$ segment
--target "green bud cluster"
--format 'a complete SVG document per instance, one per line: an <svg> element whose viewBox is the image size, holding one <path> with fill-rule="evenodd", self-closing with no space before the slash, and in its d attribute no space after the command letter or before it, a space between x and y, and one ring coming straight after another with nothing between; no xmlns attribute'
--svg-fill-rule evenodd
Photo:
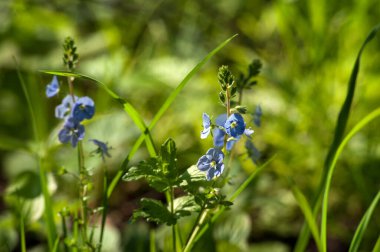
<svg viewBox="0 0 380 252"><path fill-rule="evenodd" d="M67 37L64 42L63 47L64 51L63 60L64 64L68 69L69 71L73 71L75 68L78 62L79 58L79 54L76 52L77 48L74 41L71 37Z"/></svg>

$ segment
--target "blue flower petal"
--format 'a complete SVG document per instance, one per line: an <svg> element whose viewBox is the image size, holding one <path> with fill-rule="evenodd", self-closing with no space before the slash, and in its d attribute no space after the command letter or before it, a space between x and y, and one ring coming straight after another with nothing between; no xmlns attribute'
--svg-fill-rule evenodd
<svg viewBox="0 0 380 252"><path fill-rule="evenodd" d="M206 155L204 155L198 160L197 165L198 169L202 171L206 172L206 178L207 180L211 180L213 178L221 175L224 169L224 165L223 160L224 160L224 156L223 152L219 149L215 148L210 148L206 153Z"/></svg>
<svg viewBox="0 0 380 252"><path fill-rule="evenodd" d="M235 138L236 138L243 134L245 130L245 123L243 118L239 113L235 113L231 115L230 116L226 121L224 125L227 134Z"/></svg>
<svg viewBox="0 0 380 252"><path fill-rule="evenodd" d="M251 136L254 132L255 131L250 128L246 129L245 129L244 133L247 137L251 137Z"/></svg>
<svg viewBox="0 0 380 252"><path fill-rule="evenodd" d="M111 157L111 156L108 151L110 149L107 145L107 144L101 141L95 139L91 139L88 141L92 141L97 147L98 145L98 149L94 151L101 154L103 161L105 160L105 156L110 157Z"/></svg>
<svg viewBox="0 0 380 252"><path fill-rule="evenodd" d="M95 112L95 106L94 102L91 98L87 97L82 97L78 99L77 99L72 110L72 114L71 114L74 119L79 122L83 121L85 119L91 119L93 116Z"/></svg>
<svg viewBox="0 0 380 252"><path fill-rule="evenodd" d="M56 106L55 111L55 117L61 119L63 119L69 115L69 112L74 103L73 98L71 95L67 95L62 101L60 105ZM75 96L74 95L74 99L76 100L79 98Z"/></svg>
<svg viewBox="0 0 380 252"><path fill-rule="evenodd" d="M46 86L46 95L49 99L50 98L58 94L59 90L59 84L58 80L56 76L53 76L53 78L51 82Z"/></svg>
<svg viewBox="0 0 380 252"><path fill-rule="evenodd" d="M71 142L72 147L76 147L78 141L83 139L85 134L85 130L84 126L75 121L73 118L69 117L66 121L63 128L59 133L58 137L60 141L60 142L65 143Z"/></svg>
<svg viewBox="0 0 380 252"><path fill-rule="evenodd" d="M201 133L201 139L205 139L210 134L211 130L211 121L209 115L205 113L204 112L202 116L202 120L203 128L204 128Z"/></svg>

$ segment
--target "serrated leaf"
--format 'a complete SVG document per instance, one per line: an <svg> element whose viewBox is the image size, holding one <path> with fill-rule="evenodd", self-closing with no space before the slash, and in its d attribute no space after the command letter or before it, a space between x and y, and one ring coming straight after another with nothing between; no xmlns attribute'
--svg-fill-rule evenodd
<svg viewBox="0 0 380 252"><path fill-rule="evenodd" d="M177 198L173 201L174 207L174 212L177 217L178 218L191 215L191 213L200 211L200 206L195 202L194 197L195 196L186 195L188 196L184 196Z"/></svg>
<svg viewBox="0 0 380 252"><path fill-rule="evenodd" d="M161 201L156 200L152 199L142 198L140 202L141 204L141 208L137 210L134 211L132 218L135 220L142 217L143 218L147 219L147 221L155 222L158 224L162 224L164 223L168 225L172 225L176 224L177 219L176 218L162 203Z"/></svg>
<svg viewBox="0 0 380 252"><path fill-rule="evenodd" d="M180 176L179 180L180 181L180 187L182 187L186 189L194 188L194 186L197 190L199 186L206 186L211 183L206 180L205 173L199 170L197 166L195 165L194 165L190 167Z"/></svg>
<svg viewBox="0 0 380 252"><path fill-rule="evenodd" d="M162 173L161 166L161 162L156 158L151 158L146 161L141 161L136 167L132 167L126 172L122 178L125 181L131 181L138 180L143 178L147 181L149 185L155 189L160 192L164 191L170 186L169 181Z"/></svg>
<svg viewBox="0 0 380 252"><path fill-rule="evenodd" d="M142 178L146 178L149 176L155 176L156 174L155 170L157 170L157 168L158 162L156 158L151 158L146 161L142 161L136 166L138 167L132 167L126 172L122 178L125 181L131 181L138 180Z"/></svg>

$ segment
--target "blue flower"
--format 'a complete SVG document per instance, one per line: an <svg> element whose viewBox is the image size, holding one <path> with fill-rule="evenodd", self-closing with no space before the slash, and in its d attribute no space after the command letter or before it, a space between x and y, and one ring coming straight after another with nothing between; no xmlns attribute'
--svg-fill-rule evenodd
<svg viewBox="0 0 380 252"><path fill-rule="evenodd" d="M58 118L63 119L69 115L69 112L71 108L72 108L74 103L73 98L71 95L67 95L62 101L62 103L55 108L55 117ZM79 98L75 96L74 95L74 99L76 100Z"/></svg>
<svg viewBox="0 0 380 252"><path fill-rule="evenodd" d="M53 78L51 82L46 86L46 95L49 99L50 98L58 94L59 90L59 84L58 80L56 76L53 76Z"/></svg>
<svg viewBox="0 0 380 252"><path fill-rule="evenodd" d="M254 115L253 116L253 121L255 125L259 127L261 126L261 122L262 110L260 105L257 105L255 111Z"/></svg>
<svg viewBox="0 0 380 252"><path fill-rule="evenodd" d="M202 171L206 172L206 180L210 180L221 175L223 172L224 168L224 164L223 162L224 156L223 152L219 149L215 148L212 148L207 151L206 155L204 155L198 160L197 165L198 169Z"/></svg>
<svg viewBox="0 0 380 252"><path fill-rule="evenodd" d="M82 125L71 117L69 117L66 121L63 128L59 133L58 137L61 143L66 143L70 142L72 146L72 147L76 147L78 141L83 139L85 134L85 129L83 125Z"/></svg>
<svg viewBox="0 0 380 252"><path fill-rule="evenodd" d="M77 99L73 107L71 116L77 121L80 122L84 120L84 119L88 119L92 118L95 112L95 106L94 102L91 98L87 97L82 97L78 99Z"/></svg>
<svg viewBox="0 0 380 252"><path fill-rule="evenodd" d="M236 113L233 113L226 121L224 125L227 134L234 138L238 138L239 137L244 133L245 129L246 126L243 118L240 114Z"/></svg>
<svg viewBox="0 0 380 252"><path fill-rule="evenodd" d="M211 130L211 121L209 115L205 113L204 112L202 117L203 123L203 128L204 128L202 132L201 133L201 139L205 139L210 134Z"/></svg>
<svg viewBox="0 0 380 252"><path fill-rule="evenodd" d="M98 146L98 148L93 152L100 154L102 157L103 161L105 161L105 156L110 157L112 157L111 156L108 151L110 149L107 145L107 144L101 141L95 139L91 139L88 141L92 141L94 144Z"/></svg>
<svg viewBox="0 0 380 252"><path fill-rule="evenodd" d="M225 136L226 135L225 131L220 128L218 128L221 127L223 127L226 121L227 117L227 115L225 114L220 114L216 119L216 125L219 126L219 127L214 127L216 128L213 131L213 138L214 146L220 148L224 146L224 142ZM237 141L235 140L231 140L227 142L226 147L227 151L230 151L235 143Z"/></svg>

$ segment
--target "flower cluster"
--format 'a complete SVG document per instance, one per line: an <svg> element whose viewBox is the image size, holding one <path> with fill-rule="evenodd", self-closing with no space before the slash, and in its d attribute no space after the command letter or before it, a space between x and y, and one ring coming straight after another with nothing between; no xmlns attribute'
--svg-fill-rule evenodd
<svg viewBox="0 0 380 252"><path fill-rule="evenodd" d="M219 68L218 79L221 89L219 96L219 101L226 109L226 113L218 116L213 124L208 113L202 113L203 129L200 136L202 140L206 138L212 133L214 148L209 149L206 154L201 157L198 161L197 166L199 170L206 172L206 179L210 180L221 175L224 169L223 159L226 152L230 151L235 143L244 135L250 138L254 131L250 128L247 128L242 114L247 113L247 108L241 105L242 95L244 89L248 89L257 84L257 81L252 79L260 72L261 62L257 60L248 66L248 75L240 74L240 78L236 79L226 65ZM260 106L257 106L254 116L254 124L260 127L262 111ZM250 156L256 162L258 158L258 151L251 150ZM250 149L254 144L250 142L245 146ZM231 100L238 95L238 101Z"/></svg>
<svg viewBox="0 0 380 252"><path fill-rule="evenodd" d="M64 97L61 103L55 109L55 116L56 118L64 120L64 124L58 135L58 138L61 143L71 143L72 147L76 147L79 141L84 139L85 133L85 128L81 123L86 119L90 119L94 116L95 112L95 103L91 98L86 96L82 97L78 97L72 94L69 94ZM49 98L54 96L58 94L60 89L58 80L56 76L54 76L52 82L47 85L46 90L46 94ZM101 149L97 152L102 155L103 161L105 155L110 156L108 152L108 148L106 144L98 140L92 139L91 141Z"/></svg>
<svg viewBox="0 0 380 252"><path fill-rule="evenodd" d="M221 175L223 171L224 167L223 161L224 155L221 149L226 145L225 147L227 151L230 151L235 143L240 139L242 135L251 136L254 132L251 128L247 128L244 119L241 114L237 113L233 113L227 118L226 114L219 115L216 119L216 123L212 124L210 117L207 113L203 113L202 120L203 118L203 129L200 137L203 139L207 138L210 134L212 132L214 148L209 149L205 155L200 158L197 164L199 170L207 172L206 175L207 180L211 180L213 177L217 177Z"/></svg>

